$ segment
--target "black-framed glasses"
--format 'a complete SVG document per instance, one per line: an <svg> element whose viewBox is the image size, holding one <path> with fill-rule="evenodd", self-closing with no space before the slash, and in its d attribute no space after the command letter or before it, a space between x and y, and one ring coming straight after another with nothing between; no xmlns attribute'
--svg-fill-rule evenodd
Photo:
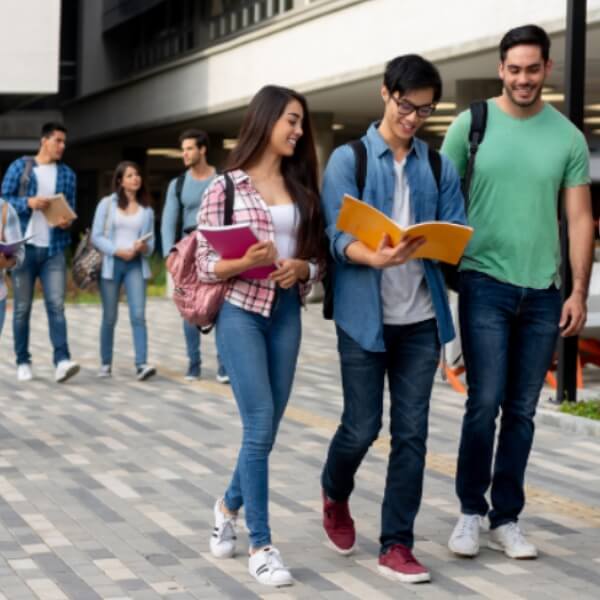
<svg viewBox="0 0 600 600"><path fill-rule="evenodd" d="M391 98L396 104L399 114L407 116L413 112L416 112L417 116L424 119L432 115L436 108L434 104L416 105L408 100L402 98L398 98L392 95Z"/></svg>

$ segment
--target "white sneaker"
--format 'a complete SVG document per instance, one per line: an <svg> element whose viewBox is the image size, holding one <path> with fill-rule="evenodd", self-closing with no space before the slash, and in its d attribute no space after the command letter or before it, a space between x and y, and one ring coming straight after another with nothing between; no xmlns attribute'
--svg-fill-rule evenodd
<svg viewBox="0 0 600 600"><path fill-rule="evenodd" d="M283 563L280 553L275 547L271 546L262 549L249 557L249 573L260 583L266 585L279 587L293 585L293 580L292 575Z"/></svg>
<svg viewBox="0 0 600 600"><path fill-rule="evenodd" d="M33 375L31 367L29 363L22 363L17 366L17 380L21 382L29 381L33 379Z"/></svg>
<svg viewBox="0 0 600 600"><path fill-rule="evenodd" d="M138 381L144 381L156 374L156 368L147 364L143 364L136 368L136 376Z"/></svg>
<svg viewBox="0 0 600 600"><path fill-rule="evenodd" d="M481 517L475 514L469 515L462 513L452 533L448 543L448 548L455 554L464 557L475 557L479 552L480 543L479 542L481 523Z"/></svg>
<svg viewBox="0 0 600 600"><path fill-rule="evenodd" d="M495 550L504 552L507 557L518 559L534 559L538 557L537 549L534 545L527 541L516 522L510 522L489 531L489 538L488 547Z"/></svg>
<svg viewBox="0 0 600 600"><path fill-rule="evenodd" d="M79 372L80 368L78 364L73 361L69 360L62 360L57 364L55 372L55 382L64 382Z"/></svg>
<svg viewBox="0 0 600 600"><path fill-rule="evenodd" d="M101 365L101 366L97 374L98 379L99 378L106 378L111 377L111 365Z"/></svg>
<svg viewBox="0 0 600 600"><path fill-rule="evenodd" d="M210 541L210 551L215 558L230 558L235 555L236 547L236 518L225 514L221 509L222 497L216 501L214 508L215 526Z"/></svg>

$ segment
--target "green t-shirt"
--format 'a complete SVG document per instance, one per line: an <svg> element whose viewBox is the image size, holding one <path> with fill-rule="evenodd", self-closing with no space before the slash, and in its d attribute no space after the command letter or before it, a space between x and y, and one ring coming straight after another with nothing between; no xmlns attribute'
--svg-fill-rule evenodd
<svg viewBox="0 0 600 600"><path fill-rule="evenodd" d="M582 133L566 118L548 103L540 112L528 119L516 119L501 110L493 98L488 103L488 117L484 139L477 152L468 205L468 222L475 230L461 263L460 270L473 270L482 272L501 281L524 287L544 289L559 281L560 248L557 215L558 196L561 189L590 183L588 145ZM461 113L449 128L441 149L454 163L462 177L468 163L468 136L471 120L470 110Z"/></svg>

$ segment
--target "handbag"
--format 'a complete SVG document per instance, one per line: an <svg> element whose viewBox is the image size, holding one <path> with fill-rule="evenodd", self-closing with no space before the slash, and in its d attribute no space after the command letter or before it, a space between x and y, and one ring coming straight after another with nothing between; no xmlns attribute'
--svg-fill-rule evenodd
<svg viewBox="0 0 600 600"><path fill-rule="evenodd" d="M89 227L83 234L73 257L72 264L72 277L75 284L81 289L86 289L90 287L99 280L101 272L103 256L101 252L93 246L91 230ZM110 207L109 205L106 215L104 226L104 235L106 236L108 232L108 226Z"/></svg>

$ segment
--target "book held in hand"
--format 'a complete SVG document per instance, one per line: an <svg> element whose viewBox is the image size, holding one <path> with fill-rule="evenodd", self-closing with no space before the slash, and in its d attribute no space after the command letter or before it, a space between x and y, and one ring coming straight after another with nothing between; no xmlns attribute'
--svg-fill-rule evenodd
<svg viewBox="0 0 600 600"><path fill-rule="evenodd" d="M410 258L424 258L437 260L451 264L458 264L473 233L472 227L447 222L437 221L425 222L402 228L396 222L374 207L351 196L346 193L338 217L336 227L340 230L353 236L371 249L375 251L385 233L389 236L391 245L395 246L407 235L411 237L425 237L425 243L416 250Z"/></svg>
<svg viewBox="0 0 600 600"><path fill-rule="evenodd" d="M69 222L77 218L76 214L68 203L64 195L61 193L48 197L50 202L47 208L43 209L42 212L50 226L56 227L64 216Z"/></svg>
<svg viewBox="0 0 600 600"><path fill-rule="evenodd" d="M24 245L33 236L29 236L15 241L10 242L6 241L0 241L0 254L3 254L5 257L10 258L16 253L20 246Z"/></svg>
<svg viewBox="0 0 600 600"><path fill-rule="evenodd" d="M222 259L233 259L242 258L250 246L260 241L249 224L238 224L219 226L199 226L198 230L205 238ZM266 279L272 272L276 270L276 265L254 267L238 275L238 277L249 279Z"/></svg>

